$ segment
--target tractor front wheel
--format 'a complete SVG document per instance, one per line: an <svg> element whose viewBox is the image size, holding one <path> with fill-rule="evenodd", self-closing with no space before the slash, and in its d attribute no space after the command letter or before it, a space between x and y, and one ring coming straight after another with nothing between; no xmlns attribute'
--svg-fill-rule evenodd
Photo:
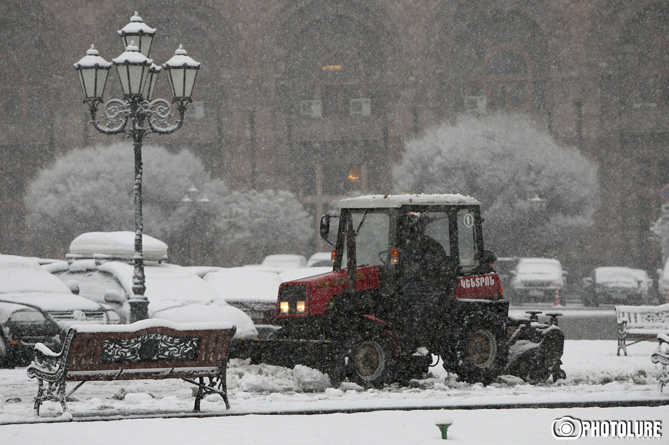
<svg viewBox="0 0 669 445"><path fill-rule="evenodd" d="M350 347L347 354L348 362L348 374L350 379L356 383L365 386L379 387L391 382L393 378L393 364L394 360L389 346L387 341L379 336L364 337L360 336L350 343Z"/></svg>

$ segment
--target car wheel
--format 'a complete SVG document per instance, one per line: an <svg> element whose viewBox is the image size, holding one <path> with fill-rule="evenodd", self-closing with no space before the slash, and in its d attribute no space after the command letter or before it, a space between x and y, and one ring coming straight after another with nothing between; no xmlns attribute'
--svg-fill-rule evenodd
<svg viewBox="0 0 669 445"><path fill-rule="evenodd" d="M459 379L469 383L480 382L484 384L488 384L501 374L507 362L509 349L507 327L505 322L501 317L491 314L484 315L473 315L465 321L457 338L455 346L456 359L454 363L448 365L444 362L444 367L452 370L458 375Z"/></svg>
<svg viewBox="0 0 669 445"><path fill-rule="evenodd" d="M348 375L351 380L358 384L365 386L379 387L391 382L393 377L393 357L389 346L386 340L377 335L372 336L360 336L353 340L347 353L348 361Z"/></svg>

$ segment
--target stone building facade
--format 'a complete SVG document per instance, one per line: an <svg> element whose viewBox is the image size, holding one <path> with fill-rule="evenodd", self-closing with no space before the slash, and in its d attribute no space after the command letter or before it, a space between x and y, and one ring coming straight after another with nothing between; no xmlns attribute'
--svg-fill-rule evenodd
<svg viewBox="0 0 669 445"><path fill-rule="evenodd" d="M0 5L0 55L0 252L29 255L34 252L24 220L23 193L37 172L67 150L111 141L90 127L72 64L81 58L92 42L108 61L124 50L115 34L137 10L147 24L158 29L151 57L160 62L167 60L180 42L201 65L187 128L155 141L171 148L188 147L201 156L212 173L224 177L233 189L278 188L296 192L314 215L320 215L334 198L351 191L388 192L390 166L401 157L404 139L420 135L425 128L465 112L519 111L531 113L562 144L577 147L585 156L599 163L602 201L593 235L580 253L594 263L622 264L653 269L659 265L659 244L650 237L650 224L660 215L661 189L669 180L669 3L661 0L478 0L257 0L145 0L102 2L83 0L4 0ZM118 84L112 72L107 96L118 97ZM158 90L156 96L169 97L169 92Z"/></svg>

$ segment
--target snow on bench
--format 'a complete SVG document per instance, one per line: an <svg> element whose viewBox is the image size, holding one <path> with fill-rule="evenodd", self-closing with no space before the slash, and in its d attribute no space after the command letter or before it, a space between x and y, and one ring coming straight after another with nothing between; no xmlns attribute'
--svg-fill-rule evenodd
<svg viewBox="0 0 669 445"><path fill-rule="evenodd" d="M46 399L60 402L64 413L68 411L66 399L87 381L100 381L180 378L198 387L194 409L199 412L201 399L208 394L215 393L220 394L229 410L226 383L226 373L230 343L236 331L236 327L228 323L175 323L164 320L153 319L139 321L129 325L74 325L68 330L61 352L56 352L39 343L35 346L34 359L27 369L28 377L38 379L38 392L34 407L38 415L40 406ZM81 382L67 394L66 381L76 381Z"/></svg>
<svg viewBox="0 0 669 445"><path fill-rule="evenodd" d="M655 306L615 306L616 316L618 327L618 344L617 355L620 355L621 349L627 356L627 346L632 345L645 340L655 340L659 334L669 332L669 304Z"/></svg>

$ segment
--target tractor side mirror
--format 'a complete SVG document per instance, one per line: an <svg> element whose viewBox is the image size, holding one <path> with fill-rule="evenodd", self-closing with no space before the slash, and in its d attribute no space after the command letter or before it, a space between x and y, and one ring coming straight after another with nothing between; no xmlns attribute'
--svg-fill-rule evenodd
<svg viewBox="0 0 669 445"><path fill-rule="evenodd" d="M330 233L330 228L332 216L333 215L325 214L321 217L320 223L319 230L321 238L327 243L332 246L334 246L334 243L330 241L329 237Z"/></svg>

